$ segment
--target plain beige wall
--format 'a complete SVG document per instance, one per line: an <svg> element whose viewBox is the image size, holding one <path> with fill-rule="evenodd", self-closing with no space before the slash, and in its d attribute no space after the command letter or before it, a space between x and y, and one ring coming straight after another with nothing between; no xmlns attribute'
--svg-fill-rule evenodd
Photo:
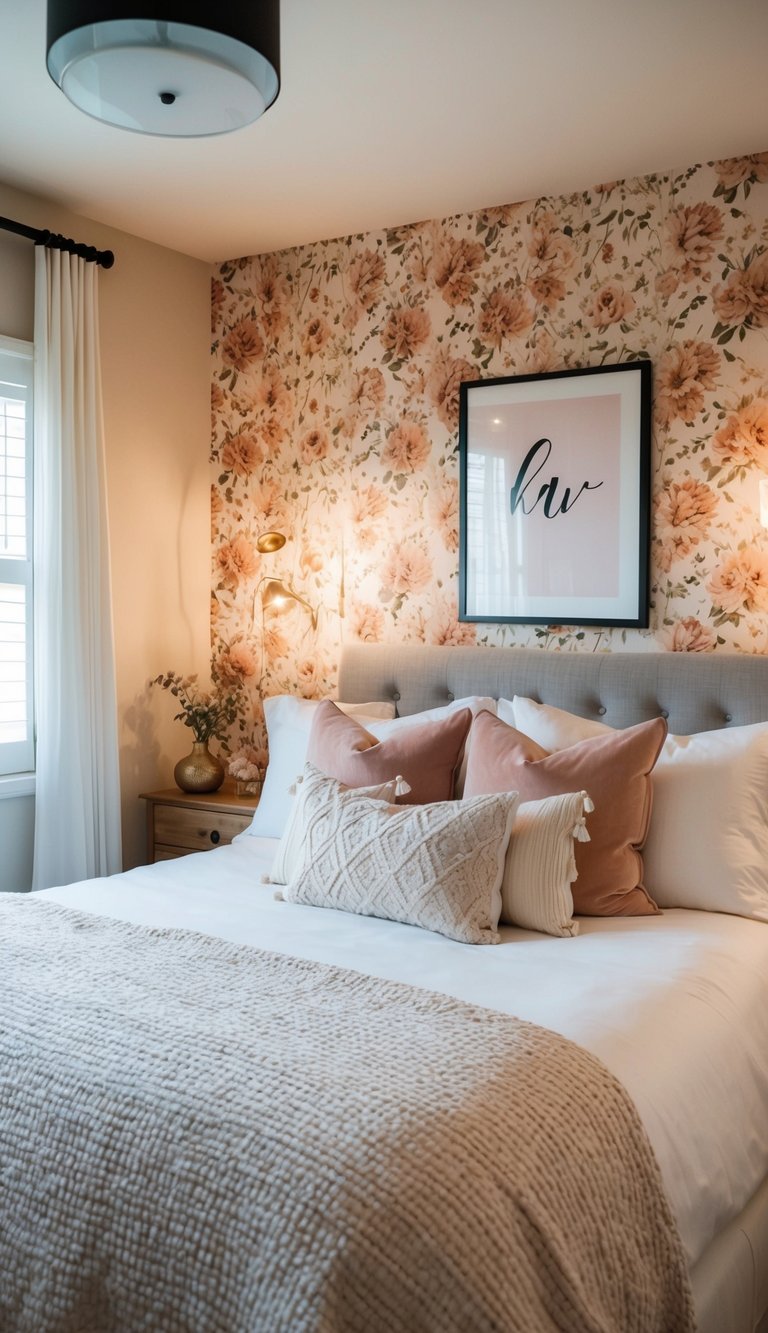
<svg viewBox="0 0 768 1333"><path fill-rule="evenodd" d="M172 720L173 700L163 692L146 690L147 678L169 669L206 673L209 665L210 521L208 458L210 435L210 267L203 262L105 226L37 197L0 185L0 214L35 227L46 228L116 253L115 267L100 272L99 299L121 770L124 863L128 867L145 860L144 808L138 792L170 784L173 765L189 748L190 732ZM32 339L34 246L0 230L0 334ZM30 798L0 800L0 888L27 888L31 841Z"/></svg>

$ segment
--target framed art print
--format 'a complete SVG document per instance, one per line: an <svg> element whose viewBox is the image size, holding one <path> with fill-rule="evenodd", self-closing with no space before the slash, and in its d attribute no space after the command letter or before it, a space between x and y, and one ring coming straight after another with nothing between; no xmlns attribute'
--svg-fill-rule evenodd
<svg viewBox="0 0 768 1333"><path fill-rule="evenodd" d="M463 383L460 390L460 532L459 619L463 621L642 627L648 626L648 592L651 401L651 362L637 361L618 365Z"/></svg>

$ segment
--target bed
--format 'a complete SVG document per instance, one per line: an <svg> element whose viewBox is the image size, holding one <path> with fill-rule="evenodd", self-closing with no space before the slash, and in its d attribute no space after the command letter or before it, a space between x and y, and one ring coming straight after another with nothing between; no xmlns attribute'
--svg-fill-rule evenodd
<svg viewBox="0 0 768 1333"><path fill-rule="evenodd" d="M50 989L69 1001L70 951L83 945L93 970L94 1031L98 1033L112 972L123 972L136 997L136 1068L141 1066L140 1000L130 958L148 939L168 952L165 1003L175 994L180 1015L196 999L171 974L194 963L204 940L211 957L203 964L225 980L253 947L291 965L291 980L274 978L274 1023L286 1023L286 995L302 992L315 964L335 978L371 978L360 1004L378 995L402 1016L403 996L417 992L438 1003L424 1030L433 1041L452 1020L456 1003L479 1024L483 1015L514 1016L584 1050L627 1091L651 1145L691 1283L698 1327L705 1333L749 1333L768 1324L768 925L739 916L675 908L653 917L582 918L578 936L566 940L504 926L496 949L477 948L396 922L277 901L267 877L277 848L271 838L250 837L222 849L34 895L62 938L60 955L50 956L37 1001L55 1017ZM344 650L338 696L348 701L391 700L404 717L472 695L523 696L621 729L661 715L678 735L763 722L768 714L768 665L762 658L644 654L580 656L506 649L401 649L367 646ZM270 1252L275 1271L289 1253L279 1279L291 1288L295 1317L243 1321L206 1287L204 1263L187 1323L158 1308L143 1323L121 1324L117 1313L108 1327L189 1328L530 1328L493 1306L424 1317L413 1284L426 1283L433 1267L445 1281L445 1255L427 1247L420 1227L408 1233L418 1259L415 1273L395 1267L385 1282L346 1299L353 1246L330 1283L331 1296L320 1318L307 1315L313 1265L280 1238ZM75 1235L80 1211L94 1208L77 1159L57 1157L34 1175L52 1125L40 1122L40 1100L35 1109L38 1136L26 1159L37 1193L26 1196L24 1220L14 1213L20 1268L32 1268L29 1251L45 1232L46 1206L63 1193L81 1201L66 1214ZM104 1078L109 1060L95 1040L69 1077L69 1118L78 1119L76 1090ZM92 1229L75 1253L92 1291L108 1286L109 1254L94 1242ZM191 1153L190 1172L201 1215L207 1219L218 1189ZM34 1293L18 1294L3 1327L36 1330ZM31 1028L13 1032L6 1007L2 1032L13 1056L26 1058ZM316 1002L308 991L308 1010L293 1009L283 1037L287 1048ZM551 1308L537 1328L588 1327ZM298 1197L304 1177L300 1143L288 1142ZM24 1097L24 1077L10 1078L0 1108ZM113 1222L103 1179L97 1201L105 1235ZM260 1104L254 1121L279 1136L268 1107ZM380 1324L364 1300L394 1303ZM59 1329L82 1327L61 1311L46 1326ZM124 923L112 962L108 923ZM128 1292L111 1292L115 1312L129 1307ZM18 1128L7 1117L1 1121L6 1146ZM53 1118L57 1091L55 1071L48 1073ZM124 1182L120 1205L130 1211L130 1181ZM280 1219L291 1202L290 1181L281 1197ZM33 1075L44 1088L47 1068L38 1061ZM298 1205L293 1216L300 1234L307 1220ZM224 1048L229 1038L226 1022L214 1036ZM150 1154L153 1174L168 1167ZM140 1269L133 1274L139 1288L148 1278ZM130 1113L140 1118L146 1108L132 1103ZM46 1254L53 1271L61 1256ZM37 946L29 939L29 967ZM194 1045L183 1052L194 1063Z"/></svg>

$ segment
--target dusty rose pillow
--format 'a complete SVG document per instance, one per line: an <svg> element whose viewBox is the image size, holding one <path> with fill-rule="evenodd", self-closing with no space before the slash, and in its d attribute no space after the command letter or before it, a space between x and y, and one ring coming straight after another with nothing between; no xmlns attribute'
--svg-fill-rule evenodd
<svg viewBox="0 0 768 1333"><path fill-rule="evenodd" d="M482 712L474 719L465 790L466 797L512 790L520 791L521 803L578 790L586 790L596 806L589 820L590 842L578 842L575 849L578 876L572 887L575 913L596 916L656 914L659 910L642 885L643 866L640 852L650 820L652 790L650 775L666 736L666 722L659 718L603 736L591 738L552 753L490 713Z"/></svg>
<svg viewBox="0 0 768 1333"><path fill-rule="evenodd" d="M408 794L399 798L400 804L421 804L452 799L455 774L461 759L472 716L470 709L461 709L438 721L413 726L379 741L352 718L345 715L329 700L318 705L310 736L306 760L326 775L351 787L359 787L387 781L401 774L412 788Z"/></svg>

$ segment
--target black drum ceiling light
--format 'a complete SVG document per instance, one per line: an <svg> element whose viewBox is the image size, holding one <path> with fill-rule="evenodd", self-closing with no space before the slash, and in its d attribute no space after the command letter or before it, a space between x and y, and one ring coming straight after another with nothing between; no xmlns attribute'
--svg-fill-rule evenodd
<svg viewBox="0 0 768 1333"><path fill-rule="evenodd" d="M139 133L176 137L200 137L225 133L253 122L273 103L279 92L279 0L159 0L48 0L47 65L49 73L71 102L92 117Z"/></svg>

